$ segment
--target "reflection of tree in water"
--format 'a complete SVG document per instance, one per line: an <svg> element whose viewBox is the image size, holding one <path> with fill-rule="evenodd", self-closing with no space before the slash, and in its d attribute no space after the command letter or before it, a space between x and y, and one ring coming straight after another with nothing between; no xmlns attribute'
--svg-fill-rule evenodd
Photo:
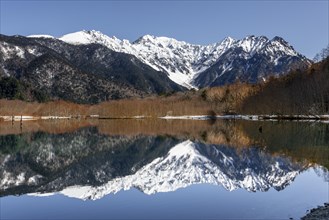
<svg viewBox="0 0 329 220"><path fill-rule="evenodd" d="M18 194L23 192L46 191L50 188L58 190L74 184L85 184L100 185L114 178L131 175L147 164L160 157L165 157L170 149L178 143L188 139L198 144L197 150L219 167L228 177L242 180L244 176L229 169L234 168L254 167L254 174L260 174L269 167L269 162L280 162L282 158L293 165L284 166L285 171L292 166L294 171L308 168L311 164L316 166L315 172L325 180L329 180L328 170L317 165L327 166L328 162L328 124L315 123L275 122L260 122L236 120L232 121L224 121L218 120L214 123L209 123L205 121L170 121L160 120L160 122L143 120L112 120L100 122L93 127L85 127L72 131L61 133L34 132L15 135L0 135L0 173L0 179L4 179L4 171L13 175L13 179L17 179L24 172L27 180L35 175L43 176L33 183L35 188L23 181L21 186L10 186L4 194ZM226 167L220 162L226 158L234 158L235 167ZM259 133L259 125L262 125L263 132ZM220 151L224 156L217 155ZM295 170L294 164L299 165Z"/></svg>
<svg viewBox="0 0 329 220"><path fill-rule="evenodd" d="M70 133L56 134L50 134L43 132L29 133L21 135L12 135L0 136L0 185L6 188L14 194L24 192L35 191L35 187L41 188L49 184L53 184L57 187L63 187L69 185L90 183L97 185L117 176L128 175L134 170L153 160L157 157L165 155L170 147L178 143L179 139L161 136L146 136L142 135L134 136L121 136L117 135L111 136L100 134L95 127L88 127ZM0 194L7 193L0 191Z"/></svg>
<svg viewBox="0 0 329 220"><path fill-rule="evenodd" d="M266 150L273 154L279 154L289 156L294 160L307 162L310 163L315 163L323 166L329 169L329 138L328 134L329 124L323 123L291 122L287 121L277 122L239 121L240 127L248 138L254 143L266 146ZM262 134L258 131L260 124L262 127Z"/></svg>
<svg viewBox="0 0 329 220"><path fill-rule="evenodd" d="M320 166L316 166L312 169L314 169L314 172L326 182L329 182L329 173L328 169L327 169L324 167Z"/></svg>
<svg viewBox="0 0 329 220"><path fill-rule="evenodd" d="M105 136L124 136L135 137L139 135L152 136L169 136L181 139L199 140L209 144L226 145L234 147L265 146L270 153L288 155L300 161L307 160L311 163L315 163L329 168L329 147L329 124L317 123L293 122L281 122L233 120L202 121L197 120L146 120L72 120L27 122L23 126L23 130L24 134L11 136L8 134L21 134L19 126L12 126L11 123L2 123L0 131L0 152L5 153L12 153L17 152L21 148L30 144L24 144L37 136L35 131L41 131L45 133L56 134L69 134L89 125L96 127L95 131ZM261 125L262 133L258 132ZM32 133L28 133L30 127Z"/></svg>

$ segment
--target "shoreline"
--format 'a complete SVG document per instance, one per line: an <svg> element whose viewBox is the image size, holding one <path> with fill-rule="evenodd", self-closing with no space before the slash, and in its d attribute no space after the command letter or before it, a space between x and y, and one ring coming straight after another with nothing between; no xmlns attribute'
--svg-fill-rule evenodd
<svg viewBox="0 0 329 220"><path fill-rule="evenodd" d="M329 218L329 203L324 203L324 205L320 206L317 207L310 210L309 211L305 216L301 217L301 220L324 220Z"/></svg>
<svg viewBox="0 0 329 220"><path fill-rule="evenodd" d="M223 119L232 120L230 119L239 120L266 121L302 121L311 122L318 121L326 123L329 123L329 115L192 115L170 116L168 115L159 117L143 116L144 115L136 116L128 116L116 117L93 115L88 115L66 116L40 116L18 115L12 116L0 116L0 121L10 121L14 122L21 121L51 120L87 119L109 120L122 119L148 119L152 118L156 119L173 120L212 120Z"/></svg>

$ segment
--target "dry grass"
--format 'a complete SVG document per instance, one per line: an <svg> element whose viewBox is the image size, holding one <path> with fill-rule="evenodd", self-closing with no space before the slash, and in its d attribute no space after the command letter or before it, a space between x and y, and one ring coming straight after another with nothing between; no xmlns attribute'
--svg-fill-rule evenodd
<svg viewBox="0 0 329 220"><path fill-rule="evenodd" d="M49 116L47 115L54 116L52 115L61 116L68 116L85 115L91 106L87 105L81 105L64 101L56 101L44 103L30 102L26 102L18 100L10 100L0 99L0 115L4 116L5 115L9 116L16 115L44 116Z"/></svg>
<svg viewBox="0 0 329 220"><path fill-rule="evenodd" d="M237 83L220 87L207 88L209 89L203 91L203 97L210 103L214 106L213 109L216 112L226 113L235 112L235 113L239 112L243 103L246 98L251 96L257 93L260 89L260 85L252 85L250 84L237 82Z"/></svg>
<svg viewBox="0 0 329 220"><path fill-rule="evenodd" d="M99 133L110 136L136 136L140 135L163 136L170 136L182 139L196 140L212 144L220 144L237 147L248 147L252 141L242 132L241 128L236 128L234 124L227 121L219 120L215 122L200 120L173 120L151 119L144 119L140 120L132 119L95 120L84 120L73 119L69 120L48 120L26 121L22 122L22 129L20 126L20 122L0 122L0 135L17 134L40 131L55 134L73 132L83 127L94 126L98 128Z"/></svg>
<svg viewBox="0 0 329 220"><path fill-rule="evenodd" d="M53 134L57 134L71 132L75 131L80 128L95 125L93 120L83 120L72 119L68 120L46 120L28 121L24 121L21 126L20 122L15 122L13 123L8 121L2 122L0 122L0 135L17 134L32 132L36 132L40 131Z"/></svg>
<svg viewBox="0 0 329 220"><path fill-rule="evenodd" d="M139 116L141 115L149 117L158 117L168 115L178 116L179 115L199 115L206 114L210 108L207 102L201 99L195 98L197 97L192 98L187 96L174 96L170 97L161 97L145 99L133 100L122 100L106 102L100 104L93 107L90 111L91 114L99 114L100 116L111 117L126 117Z"/></svg>
<svg viewBox="0 0 329 220"><path fill-rule="evenodd" d="M165 96L150 97L143 99L127 99L104 102L96 105L81 105L64 101L56 101L44 103L29 102L25 102L17 100L0 100L0 115L8 115L6 116L17 115L46 116L74 116L99 115L102 117L110 117L114 118L140 116L153 117L159 117L169 115L173 116L190 115L206 115L210 113L221 114L229 112L236 112L244 99L257 91L258 87L241 83L235 83L237 84L222 87L210 88L205 90L180 93L165 97Z"/></svg>
<svg viewBox="0 0 329 220"><path fill-rule="evenodd" d="M0 122L0 135L17 134L39 131L56 134L69 132L73 132L81 128L89 126L95 126L101 134L112 136L137 136L141 135L162 136L169 136L181 139L187 139L204 142L208 144L212 144L229 146L241 149L252 146L264 147L266 151L274 155L280 156L291 157L294 161L308 164L315 163L320 164L328 168L329 167L328 160L329 152L327 140L328 124L312 124L297 122L279 122L246 121L242 120L232 121L219 120L215 121L183 120L165 120L147 119L137 120L133 119L97 120L84 120L72 119L70 120L53 120L23 121L23 125L20 129L20 122ZM262 126L262 132L258 131L260 126Z"/></svg>

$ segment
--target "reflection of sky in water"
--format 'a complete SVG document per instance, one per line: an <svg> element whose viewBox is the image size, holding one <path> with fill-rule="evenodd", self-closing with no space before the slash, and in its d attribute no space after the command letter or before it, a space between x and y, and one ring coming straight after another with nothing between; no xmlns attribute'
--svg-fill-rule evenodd
<svg viewBox="0 0 329 220"><path fill-rule="evenodd" d="M137 218L141 219L148 218L152 219L157 218L163 219L170 218L200 219L201 218L259 218L263 219L276 218L287 218L291 217L296 218L303 216L307 210L323 204L324 202L328 202L328 182L324 182L323 178L316 175L312 168L297 176L294 182L281 191L271 189L267 192L260 192L252 193L242 189L235 190L231 192L227 191L221 187L207 184L193 185L189 187L172 192L164 193L159 193L152 195L146 195L135 189L127 191L121 191L115 195L111 194L101 199L94 201L84 201L59 195L44 197L25 196L17 197L12 196L1 198L1 218L8 219L12 218L19 219L23 218L34 219L53 218L58 219L63 218L67 219L78 218L76 219L103 218Z"/></svg>

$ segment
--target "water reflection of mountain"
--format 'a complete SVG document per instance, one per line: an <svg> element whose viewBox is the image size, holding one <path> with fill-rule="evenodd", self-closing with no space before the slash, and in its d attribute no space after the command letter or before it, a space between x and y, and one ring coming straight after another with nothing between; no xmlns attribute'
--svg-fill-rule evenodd
<svg viewBox="0 0 329 220"><path fill-rule="evenodd" d="M134 137L112 136L102 135L98 133L96 128L91 127L82 129L72 133L56 134L39 133L25 134L21 136L1 136L1 143L6 146L3 150L9 154L1 153L1 194L17 194L38 191L51 191L55 189L61 189L68 186L78 184L84 184L99 185L110 179L120 176L131 174L133 169L137 169L145 164L162 155L168 152L169 147L179 142L174 138L166 138L159 136L138 136Z"/></svg>
<svg viewBox="0 0 329 220"><path fill-rule="evenodd" d="M134 187L148 194L171 191L194 184L205 183L220 185L229 190L241 188L251 191L265 191L271 188L281 190L291 183L299 173L310 166L310 161L288 157L283 149L294 152L290 145L285 148L276 147L277 140L273 137L271 142L266 143L267 148L250 146L237 148L228 146L227 142L249 144L251 139L255 143L262 143L269 140L268 136L254 132L252 125L246 133L237 129L236 124L228 124L214 127L204 132L199 132L201 140L187 141L185 136L151 135L136 134L132 135L121 135L113 131L111 136L110 131L100 133L95 127L87 127L68 133L57 133L51 134L43 132L27 133L16 135L6 135L0 136L0 196L33 193L45 193L60 192L70 196L86 199L96 199L108 194ZM316 136L313 146L318 153L317 146L327 142ZM297 142L297 136L291 135L290 144ZM268 127L264 126L263 131L268 131ZM305 134L298 129L298 134ZM270 137L274 136L281 137L271 133ZM243 141L232 141L236 138ZM322 153L326 154L327 146ZM247 133L249 132L249 136L241 135ZM209 144L210 139L215 144ZM312 146L311 140L308 145Z"/></svg>
<svg viewBox="0 0 329 220"><path fill-rule="evenodd" d="M150 163L142 167L133 174L112 179L101 186L74 186L63 190L62 193L68 196L84 199L98 199L108 194L132 188L136 188L147 194L151 194L159 192L169 192L195 184L205 183L223 186L226 189L231 191L240 188L250 191L266 191L272 187L277 190L281 190L291 183L294 179L304 168L302 165L293 163L286 158L274 157L261 151L256 148L247 148L239 152L230 147L210 145L206 145L199 143L194 143L188 140L178 144L172 148L165 156L157 158Z"/></svg>

